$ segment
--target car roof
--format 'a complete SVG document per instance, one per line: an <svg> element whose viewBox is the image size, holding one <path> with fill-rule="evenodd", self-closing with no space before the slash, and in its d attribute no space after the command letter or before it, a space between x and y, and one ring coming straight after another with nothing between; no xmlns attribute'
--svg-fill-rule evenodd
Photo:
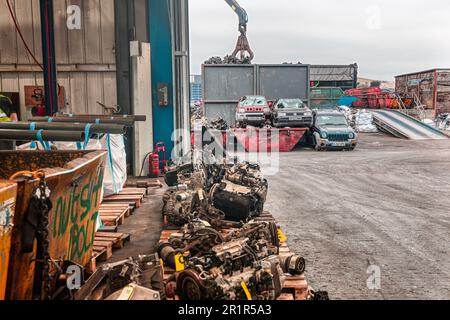
<svg viewBox="0 0 450 320"><path fill-rule="evenodd" d="M340 115L345 116L342 112L331 110L318 110L314 112L318 115Z"/></svg>
<svg viewBox="0 0 450 320"><path fill-rule="evenodd" d="M303 102L303 100L299 98L281 98L283 99L278 99L276 102L278 103L284 101L299 101Z"/></svg>
<svg viewBox="0 0 450 320"><path fill-rule="evenodd" d="M265 96L252 95L248 95L243 97L244 99L253 98L265 99Z"/></svg>

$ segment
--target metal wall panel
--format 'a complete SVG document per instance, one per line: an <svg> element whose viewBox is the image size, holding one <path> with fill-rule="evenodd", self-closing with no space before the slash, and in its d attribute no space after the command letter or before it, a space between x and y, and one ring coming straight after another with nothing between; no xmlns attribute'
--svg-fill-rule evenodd
<svg viewBox="0 0 450 320"><path fill-rule="evenodd" d="M224 119L229 124L234 124L235 122L235 113L236 105L237 101L232 103L205 103L205 115L208 119L212 120L218 116Z"/></svg>
<svg viewBox="0 0 450 320"><path fill-rule="evenodd" d="M58 66L58 83L65 88L67 104L67 111L78 113L102 113L103 109L95 102L99 101L111 106L117 104L115 55L114 14L114 0L54 0L55 37L56 55ZM14 91L20 93L21 115L31 116L25 106L24 91L24 85L42 85L42 73L32 60L26 51L21 39L15 29L7 7L5 1L0 1L0 41L9 45L0 46L0 91ZM10 0L26 42L38 61L42 61L39 7L39 0ZM68 30L67 25L67 9L68 5L78 5L81 10L81 29Z"/></svg>
<svg viewBox="0 0 450 320"><path fill-rule="evenodd" d="M275 100L281 98L299 98L307 102L309 101L310 84L309 83L309 65L260 65L258 68L258 94L263 95L269 100Z"/></svg>
<svg viewBox="0 0 450 320"><path fill-rule="evenodd" d="M241 97L247 95L255 94L257 90L256 85L256 67L252 65L203 65L203 76L204 100L209 101L236 101Z"/></svg>
<svg viewBox="0 0 450 320"><path fill-rule="evenodd" d="M438 113L446 113L450 112L450 70L440 70L437 72L436 99L436 108Z"/></svg>

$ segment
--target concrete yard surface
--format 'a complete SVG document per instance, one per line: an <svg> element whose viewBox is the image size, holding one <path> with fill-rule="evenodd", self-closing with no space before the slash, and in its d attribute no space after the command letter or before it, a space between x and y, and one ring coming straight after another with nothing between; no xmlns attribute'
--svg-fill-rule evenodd
<svg viewBox="0 0 450 320"><path fill-rule="evenodd" d="M381 134L363 134L360 138L360 144L354 152L316 152L309 149L301 149L281 155L279 175L269 176L269 194L266 207L278 220L287 236L291 250L303 255L307 261L307 278L313 288L329 291L330 299L450 299L450 140L438 141L411 141L398 139Z"/></svg>

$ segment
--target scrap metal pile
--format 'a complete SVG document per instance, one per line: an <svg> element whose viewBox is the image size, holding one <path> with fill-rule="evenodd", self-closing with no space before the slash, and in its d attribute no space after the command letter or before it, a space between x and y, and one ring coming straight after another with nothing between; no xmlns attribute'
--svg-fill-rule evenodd
<svg viewBox="0 0 450 320"><path fill-rule="evenodd" d="M171 169L166 175L166 183L170 187L163 197L164 204L163 215L168 222L180 227L196 219L202 219L214 226L220 227L225 224L229 226L231 222L240 223L246 222L262 213L268 190L268 184L261 174L259 166L247 163L242 163L231 165L207 165L195 170L191 164Z"/></svg>
<svg viewBox="0 0 450 320"><path fill-rule="evenodd" d="M303 274L305 270L305 260L300 256L293 254L285 256L280 255L279 229L274 222L254 219L262 214L269 185L262 175L259 166L248 163L236 163L232 165L225 164L205 165L195 169L193 165L174 167L165 175L169 189L164 196L163 216L167 222L180 228L178 232L173 233L167 241L161 241L155 249L166 266L177 271L166 282L166 292L168 297L178 296L184 300L275 300L281 295L286 276Z"/></svg>
<svg viewBox="0 0 450 320"><path fill-rule="evenodd" d="M226 55L224 58L218 57L220 56L215 56L210 58L204 62L205 65L209 65L234 64L251 64L251 58L249 57L244 57L242 60L234 56L230 55Z"/></svg>

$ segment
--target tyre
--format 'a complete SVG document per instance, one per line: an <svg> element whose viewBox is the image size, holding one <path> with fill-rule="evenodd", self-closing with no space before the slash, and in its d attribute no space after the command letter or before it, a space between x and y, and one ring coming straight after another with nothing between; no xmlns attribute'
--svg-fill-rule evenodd
<svg viewBox="0 0 450 320"><path fill-rule="evenodd" d="M312 136L312 143L314 147L315 151L317 151L318 152L323 150L321 146L319 145L317 141L318 141L317 138L317 133L314 133Z"/></svg>

